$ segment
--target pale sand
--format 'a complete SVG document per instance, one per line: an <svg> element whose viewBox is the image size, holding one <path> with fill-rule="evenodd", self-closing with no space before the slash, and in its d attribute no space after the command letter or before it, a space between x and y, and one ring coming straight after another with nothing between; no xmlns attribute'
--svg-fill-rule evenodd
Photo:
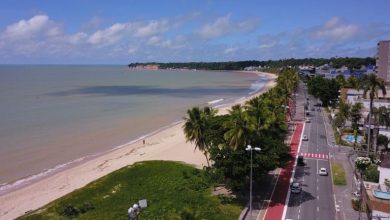
<svg viewBox="0 0 390 220"><path fill-rule="evenodd" d="M0 197L0 219L13 219L23 214L28 211L37 209L47 204L52 201L86 185L91 182L112 172L121 168L139 161L152 160L165 160L180 161L200 167L202 167L207 164L205 157L200 151L196 150L194 145L190 143L186 143L182 127L184 122L182 122L159 132L147 138L144 146L142 140L113 151L88 161L79 165L60 172L27 186L11 192ZM275 81L276 77L274 74L255 72L255 73L268 76L271 80L265 85L261 91L241 101L219 109L219 114L226 114L233 104L243 104L249 99L267 91L276 85Z"/></svg>

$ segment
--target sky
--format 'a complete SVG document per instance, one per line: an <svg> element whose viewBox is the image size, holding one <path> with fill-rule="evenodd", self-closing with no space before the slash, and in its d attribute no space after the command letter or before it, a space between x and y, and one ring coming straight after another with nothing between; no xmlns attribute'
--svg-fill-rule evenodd
<svg viewBox="0 0 390 220"><path fill-rule="evenodd" d="M390 40L390 0L328 0L324 1L302 0L184 0L113 0L109 1L87 0L1 0L0 5L0 64L126 64L132 62L196 62L252 60L260 60L313 57L317 58L340 57L373 57L376 53L376 43L381 40Z"/></svg>

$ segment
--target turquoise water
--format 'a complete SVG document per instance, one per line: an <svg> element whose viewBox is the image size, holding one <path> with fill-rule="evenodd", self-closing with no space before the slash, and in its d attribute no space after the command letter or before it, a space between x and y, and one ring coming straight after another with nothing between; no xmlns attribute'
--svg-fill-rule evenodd
<svg viewBox="0 0 390 220"><path fill-rule="evenodd" d="M373 191L374 196L381 199L390 200L390 193L378 191Z"/></svg>
<svg viewBox="0 0 390 220"><path fill-rule="evenodd" d="M355 138L353 134L345 134L347 135L343 135L342 138L344 140L350 143L354 143L355 142ZM361 143L363 139L363 137L358 135L357 138L357 143Z"/></svg>
<svg viewBox="0 0 390 220"><path fill-rule="evenodd" d="M200 71L159 71L131 70L124 66L75 66L53 65L22 65L14 66L2 65L0 70L0 190L2 184L43 172L48 169L54 170L73 160L77 160L96 153L105 151L143 136L157 129L182 119L187 109L195 105L203 105L210 103L217 105L239 99L262 87L267 80L250 73L218 72Z"/></svg>

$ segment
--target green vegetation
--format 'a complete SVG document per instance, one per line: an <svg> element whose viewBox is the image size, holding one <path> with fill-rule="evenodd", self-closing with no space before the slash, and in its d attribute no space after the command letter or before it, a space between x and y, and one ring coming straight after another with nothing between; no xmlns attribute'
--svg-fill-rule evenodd
<svg viewBox="0 0 390 220"><path fill-rule="evenodd" d="M356 198L354 198L350 201L352 202L352 207L355 211L359 211L359 207L360 209L360 211L365 213L366 211L366 209L364 205L361 205L361 203L360 199Z"/></svg>
<svg viewBox="0 0 390 220"><path fill-rule="evenodd" d="M192 142L208 157L213 161L212 166L207 168L207 170L215 181L225 184L230 188L237 191L244 191L249 182L250 154L244 149L249 145L256 147L261 147L261 152L253 154L253 179L259 179L269 171L279 167L284 167L291 158L289 146L284 143L287 132L287 127L286 115L288 112L284 106L288 103L292 101L292 94L298 85L298 74L294 71L290 69L285 69L279 75L276 86L268 92L261 95L250 100L244 105L235 105L229 110L229 114L220 116L216 115L215 110L207 107L202 109L195 107L187 111L187 116L183 127L187 140Z"/></svg>
<svg viewBox="0 0 390 220"><path fill-rule="evenodd" d="M375 59L370 57L364 58L347 58L338 57L327 59L322 58L316 59L318 58L293 59L295 58L279 60L258 61L254 60L250 61L245 61L213 62L200 62L178 63L132 63L128 65L130 68L140 65L156 64L162 69L167 69L171 68L178 69L194 69L217 70L242 70L246 67L253 66L259 66L266 67L270 70L276 70L270 72L280 71L279 68L292 67L292 68L297 67L300 65L307 65L318 66L331 63L334 68L339 68L345 65L346 66L352 69L361 67L361 65L366 65L371 64L375 65Z"/></svg>
<svg viewBox="0 0 390 220"><path fill-rule="evenodd" d="M308 90L309 94L313 95L314 97L319 98L324 106L335 106L336 103L338 99L340 86L335 79L327 79L323 77L319 76L315 76L315 77L309 79L307 83Z"/></svg>
<svg viewBox="0 0 390 220"><path fill-rule="evenodd" d="M364 180L367 181L374 182L378 183L379 181L379 175L378 166L374 164L370 164L364 172Z"/></svg>
<svg viewBox="0 0 390 220"><path fill-rule="evenodd" d="M333 164L331 165L332 173L332 177L334 186L335 185L346 185L346 181L345 172L343 166L340 164Z"/></svg>
<svg viewBox="0 0 390 220"><path fill-rule="evenodd" d="M227 199L211 196L213 184L206 172L187 165L175 162L159 161L148 161L139 163L123 168L87 185L86 187L75 191L49 204L41 209L19 219L65 219L77 217L77 219L127 219L127 211L130 206L142 199L147 199L148 203L148 207L139 215L139 219L233 219L237 219L241 211L242 207L235 199Z"/></svg>

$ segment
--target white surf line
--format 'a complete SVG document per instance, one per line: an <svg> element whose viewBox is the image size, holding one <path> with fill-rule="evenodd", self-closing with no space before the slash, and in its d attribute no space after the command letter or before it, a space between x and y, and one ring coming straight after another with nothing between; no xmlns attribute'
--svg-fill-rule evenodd
<svg viewBox="0 0 390 220"><path fill-rule="evenodd" d="M269 206L270 202L271 203L274 192L276 188L276 185L278 181L280 172L281 171L279 168L279 173L275 182L275 185L273 189L270 197L270 201L269 201L265 212L264 215L263 219L264 219L268 210ZM292 138L296 128L296 125L293 133L291 137L290 136L290 141L289 145L291 146ZM259 213L256 219L258 219L258 218L260 214L260 211ZM296 161L295 162L296 164Z"/></svg>
<svg viewBox="0 0 390 220"><path fill-rule="evenodd" d="M287 212L288 204L290 197L290 190L288 187L288 193L285 202L282 217L282 219L285 219ZM302 134L304 133L305 129L305 122L303 122L303 126L302 131L299 137L300 138L297 153L296 151L296 155L297 155L299 154L301 145L302 143ZM295 173L297 162L298 157L296 156L294 162L292 175L289 182L289 187L293 180Z"/></svg>

